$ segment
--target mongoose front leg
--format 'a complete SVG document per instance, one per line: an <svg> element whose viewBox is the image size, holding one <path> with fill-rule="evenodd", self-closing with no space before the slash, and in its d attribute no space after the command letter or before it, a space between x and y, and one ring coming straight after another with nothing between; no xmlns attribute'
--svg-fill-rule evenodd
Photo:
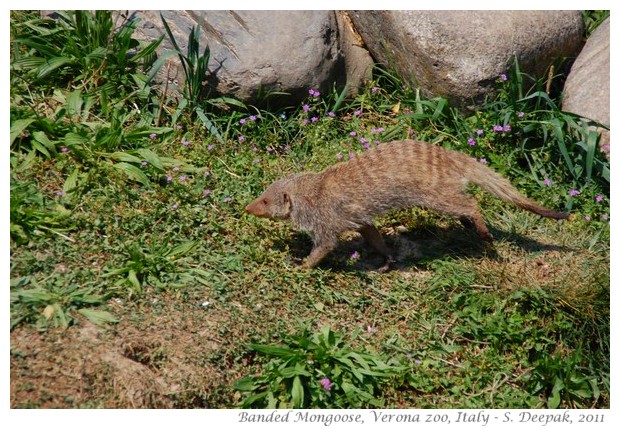
<svg viewBox="0 0 620 429"><path fill-rule="evenodd" d="M369 244L375 248L385 259L385 264L377 270L380 274L389 270L394 260L381 235L374 225L367 225L359 229L360 233Z"/></svg>
<svg viewBox="0 0 620 429"><path fill-rule="evenodd" d="M328 241L323 241L315 244L311 252L305 260L302 265L305 268L312 268L316 266L327 254L335 248L337 244L337 240L330 240Z"/></svg>

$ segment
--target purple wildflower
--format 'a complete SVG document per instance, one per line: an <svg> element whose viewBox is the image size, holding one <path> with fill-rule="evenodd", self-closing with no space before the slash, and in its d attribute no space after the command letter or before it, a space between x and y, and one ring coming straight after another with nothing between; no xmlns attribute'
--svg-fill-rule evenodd
<svg viewBox="0 0 620 429"><path fill-rule="evenodd" d="M226 197L222 200L226 203L231 202L232 200L232 198L230 197Z"/></svg>
<svg viewBox="0 0 620 429"><path fill-rule="evenodd" d="M318 121L318 117L314 116L311 118L311 120L313 123Z"/></svg>
<svg viewBox="0 0 620 429"><path fill-rule="evenodd" d="M600 203L604 199L603 195L598 194L598 195L595 196L595 201Z"/></svg>
<svg viewBox="0 0 620 429"><path fill-rule="evenodd" d="M244 142L245 141L245 137L242 135L241 134L238 138L239 143L240 142Z"/></svg>
<svg viewBox="0 0 620 429"><path fill-rule="evenodd" d="M368 142L368 140L366 138L362 137L358 140L363 144Z"/></svg>
<svg viewBox="0 0 620 429"><path fill-rule="evenodd" d="M146 161L142 161L141 164L142 167L146 167L148 164L148 162Z"/></svg>
<svg viewBox="0 0 620 429"><path fill-rule="evenodd" d="M355 158L355 152L349 152L348 157L349 155L349 159L351 159Z"/></svg>
<svg viewBox="0 0 620 429"><path fill-rule="evenodd" d="M379 87L376 87L376 86L372 88L371 91L373 93L375 93L379 91Z"/></svg>
<svg viewBox="0 0 620 429"><path fill-rule="evenodd" d="M551 181L550 179L546 178L545 178L543 182L545 184L543 185L550 186L552 182Z"/></svg>
<svg viewBox="0 0 620 429"><path fill-rule="evenodd" d="M337 159L340 160L343 158L343 155L340 153L339 152L336 156Z"/></svg>
<svg viewBox="0 0 620 429"><path fill-rule="evenodd" d="M354 137L357 136L357 132L355 131L351 131L349 134Z"/></svg>
<svg viewBox="0 0 620 429"><path fill-rule="evenodd" d="M361 110L356 110L355 112L354 110L354 115L356 116L360 116L361 114Z"/></svg>
<svg viewBox="0 0 620 429"><path fill-rule="evenodd" d="M178 207L178 203L174 203L176 204L173 204L171 208L174 210L176 210Z"/></svg>
<svg viewBox="0 0 620 429"><path fill-rule="evenodd" d="M61 147L60 150L60 152L64 153L68 152L69 148L68 150L68 147Z"/></svg>
<svg viewBox="0 0 620 429"><path fill-rule="evenodd" d="M483 157L479 159L479 162L484 164L488 163L487 162L486 158Z"/></svg>
<svg viewBox="0 0 620 429"><path fill-rule="evenodd" d="M470 146L474 146L476 145L476 141L472 138L469 138L467 141Z"/></svg>
<svg viewBox="0 0 620 429"><path fill-rule="evenodd" d="M240 119L239 122L240 124L244 124L246 123L246 119L244 118Z"/></svg>
<svg viewBox="0 0 620 429"><path fill-rule="evenodd" d="M572 196L576 196L580 195L580 191L576 189L572 189L569 191L569 195Z"/></svg>
<svg viewBox="0 0 620 429"><path fill-rule="evenodd" d="M517 113L517 116L520 118L524 117L525 113L521 111Z"/></svg>
<svg viewBox="0 0 620 429"><path fill-rule="evenodd" d="M511 126L509 124L505 124L503 128L503 132L510 132L511 130Z"/></svg>
<svg viewBox="0 0 620 429"><path fill-rule="evenodd" d="M257 117L258 116L253 115L250 115L249 118L251 121L256 121Z"/></svg>
<svg viewBox="0 0 620 429"><path fill-rule="evenodd" d="M499 77L502 81L506 81L508 80L507 75L502 73L502 74L499 75Z"/></svg>
<svg viewBox="0 0 620 429"><path fill-rule="evenodd" d="M212 191L209 189L205 189L203 192L203 196L205 196L206 197L210 195Z"/></svg>
<svg viewBox="0 0 620 429"><path fill-rule="evenodd" d="M187 176L185 175L180 175L179 177L179 181L183 182L187 180Z"/></svg>
<svg viewBox="0 0 620 429"><path fill-rule="evenodd" d="M332 389L333 385L333 384L329 378L325 377L320 380L320 383L324 390L329 391Z"/></svg>
<svg viewBox="0 0 620 429"><path fill-rule="evenodd" d="M177 166L175 166L174 168L173 166L173 171L176 172L177 172L181 169Z"/></svg>
<svg viewBox="0 0 620 429"><path fill-rule="evenodd" d="M481 129L477 129L476 132L477 135L481 135L485 132Z"/></svg>
<svg viewBox="0 0 620 429"><path fill-rule="evenodd" d="M207 150L208 150L210 151L214 149L214 145L209 145L207 146Z"/></svg>
<svg viewBox="0 0 620 429"><path fill-rule="evenodd" d="M166 178L167 182L171 182L173 181L173 177L171 175L167 175Z"/></svg>
<svg viewBox="0 0 620 429"><path fill-rule="evenodd" d="M55 194L57 197L61 197L65 195L63 191L56 191Z"/></svg>
<svg viewBox="0 0 620 429"><path fill-rule="evenodd" d="M354 251L351 255L351 257L350 255L351 260L355 260L359 259L360 255L358 251Z"/></svg>
<svg viewBox="0 0 620 429"><path fill-rule="evenodd" d="M149 138L154 139L158 136L157 135L156 133L151 133L149 136Z"/></svg>
<svg viewBox="0 0 620 429"><path fill-rule="evenodd" d="M336 112L330 111L327 114L327 116L331 117L335 117L336 116L335 113Z"/></svg>
<svg viewBox="0 0 620 429"><path fill-rule="evenodd" d="M305 117L302 121L302 125L303 124L305 125L309 123L309 120L306 118Z"/></svg>
<svg viewBox="0 0 620 429"><path fill-rule="evenodd" d="M191 142L185 139L184 138L181 142L182 145L186 147L190 146L191 144Z"/></svg>
<svg viewBox="0 0 620 429"><path fill-rule="evenodd" d="M493 131L497 132L501 132L503 131L503 127L500 125L494 125L493 127Z"/></svg>
<svg viewBox="0 0 620 429"><path fill-rule="evenodd" d="M310 110L310 106L308 104L304 104L306 105L303 105L303 108L304 112L308 112Z"/></svg>
<svg viewBox="0 0 620 429"><path fill-rule="evenodd" d="M585 221L590 221L591 219L592 218L588 215L585 215L584 218Z"/></svg>

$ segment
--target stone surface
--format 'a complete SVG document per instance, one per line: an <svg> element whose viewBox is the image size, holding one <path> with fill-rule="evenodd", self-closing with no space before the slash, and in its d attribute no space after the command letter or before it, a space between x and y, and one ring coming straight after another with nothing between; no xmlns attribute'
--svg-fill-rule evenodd
<svg viewBox="0 0 620 429"><path fill-rule="evenodd" d="M292 94L287 101L290 105L306 96L310 88L326 91L336 82L345 83L344 62L341 54L335 13L330 11L200 11L177 10L173 11L161 11L182 50L186 49L187 41L191 26L201 26L201 50L207 43L211 51L210 74L207 79L215 94L229 96L251 103L264 100L264 95L273 92L286 92ZM144 39L151 40L164 34L164 28L159 15L160 11L134 11L142 20L138 27ZM177 67L168 80L182 82L183 76L182 69ZM165 37L163 49L170 49L171 45Z"/></svg>
<svg viewBox="0 0 620 429"><path fill-rule="evenodd" d="M344 59L346 74L346 82L348 86L348 95L353 96L358 94L360 88L364 83L372 78L372 72L374 65L374 61L367 49L365 48L363 40L355 28L347 12L345 11L337 11L336 14L340 44Z"/></svg>
<svg viewBox="0 0 620 429"><path fill-rule="evenodd" d="M610 21L608 17L591 35L573 65L564 86L564 98L561 109L595 121L609 128L610 124ZM598 128L601 134L600 147L610 144L609 130Z"/></svg>
<svg viewBox="0 0 620 429"><path fill-rule="evenodd" d="M535 76L542 76L555 58L576 56L582 45L583 22L579 11L350 11L349 15L374 58L379 62L395 68L406 79L413 85L419 85L426 94L446 97L455 105L465 105L480 101L494 89L496 78L512 64L514 55L518 57L522 70Z"/></svg>

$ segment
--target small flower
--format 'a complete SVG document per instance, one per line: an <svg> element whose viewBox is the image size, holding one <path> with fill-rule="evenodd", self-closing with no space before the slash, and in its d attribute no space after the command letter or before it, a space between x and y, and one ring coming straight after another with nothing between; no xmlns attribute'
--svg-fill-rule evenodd
<svg viewBox="0 0 620 429"><path fill-rule="evenodd" d="M573 196L577 196L580 195L580 191L576 189L572 189L569 191L569 195L575 197Z"/></svg>
<svg viewBox="0 0 620 429"><path fill-rule="evenodd" d="M543 185L550 186L552 182L551 181L550 179L546 178L545 178L543 182L545 184Z"/></svg>
<svg viewBox="0 0 620 429"><path fill-rule="evenodd" d="M205 196L206 197L210 195L212 191L209 189L205 189L203 192L203 196Z"/></svg>
<svg viewBox="0 0 620 429"><path fill-rule="evenodd" d="M214 145L209 145L207 146L207 150L208 150L210 151L214 149Z"/></svg>
<svg viewBox="0 0 620 429"><path fill-rule="evenodd" d="M600 203L601 202L602 202L604 198L603 195L601 195L599 194L595 196L595 201Z"/></svg>
<svg viewBox="0 0 620 429"><path fill-rule="evenodd" d="M500 125L494 125L493 127L493 131L497 132L501 132L503 131L503 127Z"/></svg>
<svg viewBox="0 0 620 429"><path fill-rule="evenodd" d="M228 203L232 201L232 198L230 197L226 197L222 200L226 203Z"/></svg>
<svg viewBox="0 0 620 429"><path fill-rule="evenodd" d="M245 137L242 135L241 134L238 138L239 143L240 142L244 142L245 141Z"/></svg>
<svg viewBox="0 0 620 429"><path fill-rule="evenodd" d="M467 141L470 146L474 146L476 145L476 141L472 138L469 138Z"/></svg>
<svg viewBox="0 0 620 429"><path fill-rule="evenodd" d="M488 163L487 162L486 158L483 157L479 159L479 162L484 164Z"/></svg>
<svg viewBox="0 0 620 429"><path fill-rule="evenodd" d="M240 125L241 124L245 124L247 120L244 118L243 118L239 120Z"/></svg>
<svg viewBox="0 0 620 429"><path fill-rule="evenodd" d="M355 251L351 254L351 257L350 255L351 260L355 260L359 259L360 255L359 252Z"/></svg>
<svg viewBox="0 0 620 429"><path fill-rule="evenodd" d="M308 112L310 110L310 106L308 104L304 104L306 105L303 105L303 108L304 112Z"/></svg>
<svg viewBox="0 0 620 429"><path fill-rule="evenodd" d="M313 89L311 89L307 92L312 96L314 96L315 92L315 90Z"/></svg>
<svg viewBox="0 0 620 429"><path fill-rule="evenodd" d="M357 132L355 131L351 131L349 134L354 137L357 136Z"/></svg>
<svg viewBox="0 0 620 429"><path fill-rule="evenodd" d="M185 139L181 141L181 144L186 147L190 146L191 144L191 142Z"/></svg>
<svg viewBox="0 0 620 429"><path fill-rule="evenodd" d="M309 123L309 120L306 118L305 117L302 121L302 124L305 125Z"/></svg>
<svg viewBox="0 0 620 429"><path fill-rule="evenodd" d="M149 138L154 139L158 136L157 135L156 133L151 133L149 136Z"/></svg>
<svg viewBox="0 0 620 429"><path fill-rule="evenodd" d="M504 82L508 80L507 75L505 74L500 74L499 76L500 80L504 81Z"/></svg>
<svg viewBox="0 0 620 429"><path fill-rule="evenodd" d="M517 113L517 115L519 118L523 118L525 114L525 113L521 111Z"/></svg>
<svg viewBox="0 0 620 429"><path fill-rule="evenodd" d="M365 149L369 149L370 148L370 144L369 142L365 142L364 144L363 142L363 145Z"/></svg>
<svg viewBox="0 0 620 429"><path fill-rule="evenodd" d="M250 115L249 118L251 121L255 121L257 120L257 116L253 115Z"/></svg>
<svg viewBox="0 0 620 429"><path fill-rule="evenodd" d="M69 151L68 147L61 147L60 150L60 152L65 153Z"/></svg>
<svg viewBox="0 0 620 429"><path fill-rule="evenodd" d="M61 197L65 195L63 191L56 191L55 194L57 197Z"/></svg>
<svg viewBox="0 0 620 429"><path fill-rule="evenodd" d="M253 146L252 149L252 151L257 152L258 150L259 149L255 146Z"/></svg>
<svg viewBox="0 0 620 429"><path fill-rule="evenodd" d="M326 391L330 391L332 389L333 385L333 384L329 378L325 377L320 380L320 383L322 386Z"/></svg>
<svg viewBox="0 0 620 429"><path fill-rule="evenodd" d="M169 175L167 175L166 178L167 182L171 182L173 181L173 177Z"/></svg>
<svg viewBox="0 0 620 429"><path fill-rule="evenodd" d="M148 164L148 162L146 161L142 161L141 164L142 167L146 167Z"/></svg>
<svg viewBox="0 0 620 429"><path fill-rule="evenodd" d="M414 361L416 365L420 365L422 362L421 360L416 358Z"/></svg>
<svg viewBox="0 0 620 429"><path fill-rule="evenodd" d="M178 203L173 204L171 207L174 211L175 210L178 208Z"/></svg>
<svg viewBox="0 0 620 429"><path fill-rule="evenodd" d="M590 221L591 219L592 218L588 215L585 215L584 218L585 221Z"/></svg>
<svg viewBox="0 0 620 429"><path fill-rule="evenodd" d="M320 97L320 92L318 91L314 91L313 97L314 96L316 98Z"/></svg>
<svg viewBox="0 0 620 429"><path fill-rule="evenodd" d="M268 146L266 150L271 153L272 151L273 153L274 149L272 146Z"/></svg>
<svg viewBox="0 0 620 429"><path fill-rule="evenodd" d="M608 214L603 214L600 216L600 220L604 222L608 221L609 219L609 218Z"/></svg>
<svg viewBox="0 0 620 429"><path fill-rule="evenodd" d="M286 115L287 114L283 113L280 115L281 119L286 119Z"/></svg>
<svg viewBox="0 0 620 429"><path fill-rule="evenodd" d="M174 168L173 166L173 171L176 172L177 172L181 169L177 166L175 166Z"/></svg>
<svg viewBox="0 0 620 429"><path fill-rule="evenodd" d="M184 182L187 180L187 176L185 175L180 175L179 177L179 181Z"/></svg>
<svg viewBox="0 0 620 429"><path fill-rule="evenodd" d="M311 118L311 120L313 123L318 121L318 117L314 116Z"/></svg>
<svg viewBox="0 0 620 429"><path fill-rule="evenodd" d="M360 142L364 144L368 142L368 140L366 138L362 137L359 140Z"/></svg>
<svg viewBox="0 0 620 429"><path fill-rule="evenodd" d="M477 129L476 132L477 135L481 135L485 132L481 129Z"/></svg>
<svg viewBox="0 0 620 429"><path fill-rule="evenodd" d="M609 153L610 151L610 144L605 144L600 147L600 149L602 152Z"/></svg>
<svg viewBox="0 0 620 429"><path fill-rule="evenodd" d="M337 159L340 160L343 158L343 155L340 153L339 152L336 156Z"/></svg>
<svg viewBox="0 0 620 429"><path fill-rule="evenodd" d="M334 117L336 116L335 113L336 112L330 111L326 114L330 117Z"/></svg>
<svg viewBox="0 0 620 429"><path fill-rule="evenodd" d="M503 132L510 132L511 130L511 126L509 124L505 124L503 128Z"/></svg>
<svg viewBox="0 0 620 429"><path fill-rule="evenodd" d="M354 115L356 116L360 116L361 114L361 110L356 110L355 112L354 110Z"/></svg>
<svg viewBox="0 0 620 429"><path fill-rule="evenodd" d="M371 90L372 93L376 93L378 92L380 88L375 86L375 88L374 86Z"/></svg>
<svg viewBox="0 0 620 429"><path fill-rule="evenodd" d="M377 127L379 128L375 128L371 129L371 134L375 134L384 132L385 131L383 127Z"/></svg>
<svg viewBox="0 0 620 429"><path fill-rule="evenodd" d="M356 154L354 153L356 152L349 152L348 157L349 155L349 159L354 159Z"/></svg>

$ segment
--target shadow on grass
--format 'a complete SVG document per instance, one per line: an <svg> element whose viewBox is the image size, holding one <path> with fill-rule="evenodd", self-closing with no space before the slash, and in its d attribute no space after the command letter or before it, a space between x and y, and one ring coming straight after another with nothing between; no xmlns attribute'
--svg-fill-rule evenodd
<svg viewBox="0 0 620 429"><path fill-rule="evenodd" d="M391 269L404 271L416 266L422 259L425 264L448 257L471 259L482 259L501 260L502 256L498 254L494 246L482 240L476 233L457 225L448 227L430 226L409 231L400 231L389 234L382 234L388 247L396 260ZM374 271L383 265L383 257L379 254L357 233L351 233L340 240L339 245L319 263L319 267L337 272L350 271ZM563 245L545 244L525 236L488 227L496 242L509 242L527 252L554 251L566 251L571 249ZM299 265L312 249L311 239L304 233L294 232L290 238L275 238L273 246L277 251L289 253L291 263ZM362 257L353 261L352 256L356 252Z"/></svg>

